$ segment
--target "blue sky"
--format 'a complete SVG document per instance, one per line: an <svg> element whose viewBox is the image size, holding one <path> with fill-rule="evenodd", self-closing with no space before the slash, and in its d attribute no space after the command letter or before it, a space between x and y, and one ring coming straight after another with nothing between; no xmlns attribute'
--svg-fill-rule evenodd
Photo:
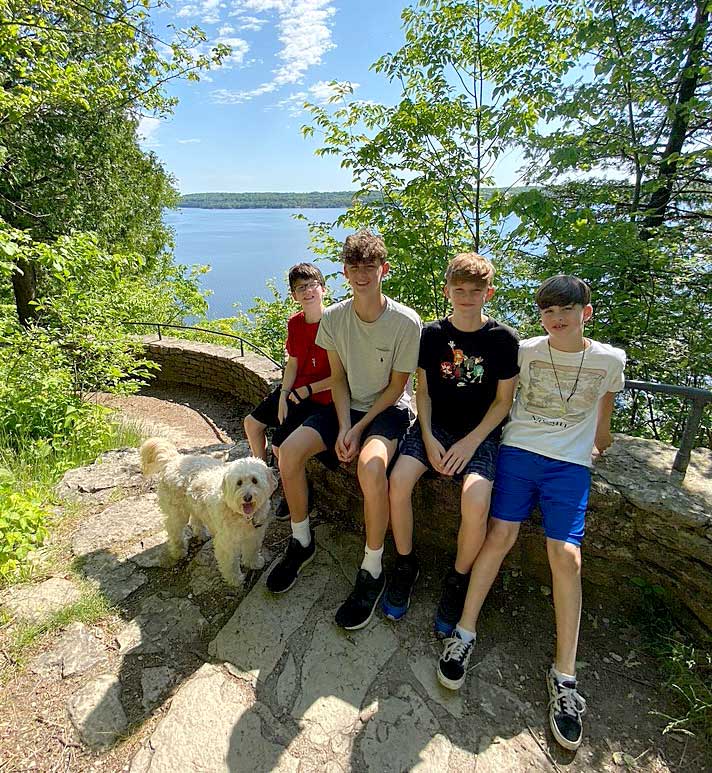
<svg viewBox="0 0 712 773"><path fill-rule="evenodd" d="M153 150L176 179L181 193L209 191L298 191L354 189L349 171L340 169L338 158L315 158L318 139L304 140L299 129L309 116L300 109L303 101L326 102L329 80L352 82L356 98L391 103L398 99L398 89L368 68L384 52L397 50L403 43L400 14L407 0L172 0L171 7L153 10L154 31L164 36L167 23L182 26L198 25L206 32L209 42L224 42L233 47L233 54L221 68L212 70L198 83L180 82L170 89L181 101L169 120L143 118L139 129L144 147ZM512 173L505 168L498 182L504 184Z"/></svg>

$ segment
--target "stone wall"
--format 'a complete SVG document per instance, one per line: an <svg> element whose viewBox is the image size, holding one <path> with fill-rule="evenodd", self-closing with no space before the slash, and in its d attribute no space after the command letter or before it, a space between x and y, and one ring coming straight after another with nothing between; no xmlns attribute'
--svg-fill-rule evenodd
<svg viewBox="0 0 712 773"><path fill-rule="evenodd" d="M155 381L191 384L225 392L248 404L258 404L281 379L281 370L266 358L245 350L243 357L237 348L164 337L160 340L155 334L143 337L146 355L160 366L160 370L155 377Z"/></svg>
<svg viewBox="0 0 712 773"><path fill-rule="evenodd" d="M584 581L590 586L602 587L619 594L634 587L630 581L639 577L651 586L661 585L679 605L712 632L712 451L695 449L685 480L681 484L670 475L675 449L658 442L617 435L613 447L595 464L584 546ZM158 380L187 383L224 391L252 404L262 399L281 376L279 369L264 358L249 353L241 358L235 349L172 339L145 338L146 353L161 366ZM426 476L416 488L413 501L417 543L422 551L432 546L454 552L459 521L459 486L450 479ZM308 470L320 505L356 528L361 528L363 516L362 500L353 465L331 472L313 459ZM508 565L543 582L549 582L545 543L537 514L524 526L519 541L508 558Z"/></svg>

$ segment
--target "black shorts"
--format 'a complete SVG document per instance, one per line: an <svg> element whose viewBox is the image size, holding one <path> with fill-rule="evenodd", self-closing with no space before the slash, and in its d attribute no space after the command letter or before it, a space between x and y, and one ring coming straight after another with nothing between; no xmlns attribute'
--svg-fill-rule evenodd
<svg viewBox="0 0 712 773"><path fill-rule="evenodd" d="M278 448L291 433L303 424L310 417L316 415L330 407L309 399L304 400L297 404L287 399L288 410L287 417L281 425L278 420L278 410L281 387L278 387L252 411L251 416L261 423L274 429L272 436L272 445Z"/></svg>
<svg viewBox="0 0 712 773"><path fill-rule="evenodd" d="M453 477L458 480L469 474L476 474L492 482L495 476L496 462L499 449L499 440L488 436L478 447L462 471ZM410 456L416 459L432 471L433 469L428 458L419 422L417 420L405 435L400 446L400 454L404 456ZM443 446L447 451L459 438L451 433L433 424L431 429L434 436Z"/></svg>
<svg viewBox="0 0 712 773"><path fill-rule="evenodd" d="M402 408L394 405L387 408L375 417L362 434L361 445L363 445L368 437L375 436L380 436L390 440L400 440L406 431L410 423L410 413L407 408ZM328 450L334 450L339 430L339 423L335 407L332 403L319 413L315 413L304 421L304 426L309 427L318 432ZM352 409L350 413L352 426L365 416L366 412Z"/></svg>

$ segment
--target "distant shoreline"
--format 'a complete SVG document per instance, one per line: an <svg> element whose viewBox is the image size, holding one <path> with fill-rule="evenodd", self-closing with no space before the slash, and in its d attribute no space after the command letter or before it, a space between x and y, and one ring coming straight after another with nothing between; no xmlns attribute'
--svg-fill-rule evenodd
<svg viewBox="0 0 712 773"><path fill-rule="evenodd" d="M236 193L218 192L187 194L180 197L178 208L219 209L312 209L323 208L346 209L351 206L356 191L333 191L327 192L289 193L272 192Z"/></svg>
<svg viewBox="0 0 712 773"><path fill-rule="evenodd" d="M313 192L215 192L195 193L182 195L177 206L181 209L324 209L330 208L339 209L349 209L358 191L315 191ZM368 201L377 201L381 199L380 194L374 193L364 198ZM526 190L528 186L521 186L510 190L512 192ZM482 191L485 196L497 188L489 188Z"/></svg>

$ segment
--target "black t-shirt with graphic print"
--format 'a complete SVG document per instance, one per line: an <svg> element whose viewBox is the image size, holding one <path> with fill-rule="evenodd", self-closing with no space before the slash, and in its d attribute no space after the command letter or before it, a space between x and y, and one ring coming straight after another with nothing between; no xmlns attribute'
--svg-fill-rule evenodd
<svg viewBox="0 0 712 773"><path fill-rule="evenodd" d="M425 325L422 329L418 365L426 372L428 389L432 405L431 421L460 439L479 425L496 395L498 381L511 378L518 374L518 337L513 329L490 318L478 331L464 332L454 327L448 317ZM497 439L501 433L501 425L490 434Z"/></svg>

